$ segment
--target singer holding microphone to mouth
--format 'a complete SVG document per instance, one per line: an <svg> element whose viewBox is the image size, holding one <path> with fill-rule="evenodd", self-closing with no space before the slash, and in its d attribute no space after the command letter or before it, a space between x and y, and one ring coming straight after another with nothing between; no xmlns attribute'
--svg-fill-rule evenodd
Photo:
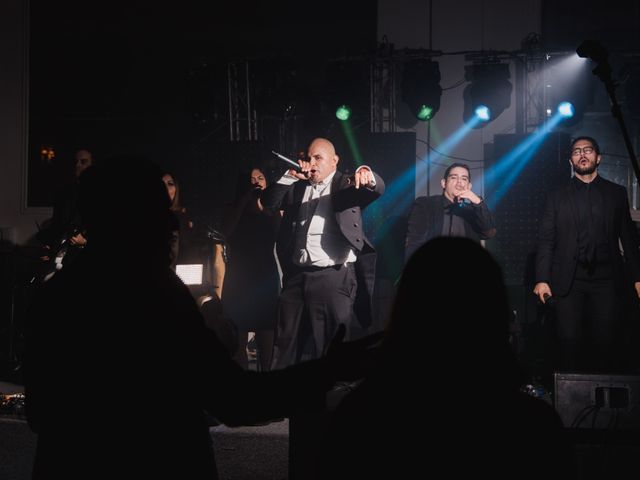
<svg viewBox="0 0 640 480"><path fill-rule="evenodd" d="M483 199L472 191L471 174L468 166L460 163L454 163L447 168L441 180L442 194L438 195L417 197L414 202L409 216L405 241L405 262L422 245L434 237L444 236L465 237L477 242L494 237L496 233L494 218Z"/></svg>
<svg viewBox="0 0 640 480"><path fill-rule="evenodd" d="M282 368L308 358L321 357L341 322L349 328L355 319L356 293L363 310L358 312L357 319L365 328L371 319L371 298L375 273L375 251L364 235L361 211L384 193L384 181L367 166L360 166L351 177L336 170L339 158L332 143L325 138L316 138L310 143L305 160L298 160L295 169L290 159L283 158L291 167L276 183L272 183L264 190L261 200L264 210L273 214L282 211L283 215L276 243L277 254L283 274L283 285L278 301L278 315L272 368Z"/></svg>
<svg viewBox="0 0 640 480"><path fill-rule="evenodd" d="M254 338L257 370L267 371L270 367L276 316L276 303L280 288L280 279L274 251L275 243L281 217L279 212L275 215L267 215L263 211L260 199L268 184L268 173L261 165L254 165L249 172L242 172L237 187L237 200L227 208L223 220L222 229L228 247L226 271L221 298L225 312L236 327L240 343L236 358L243 367L248 368L248 354L254 354L247 341L249 332L255 332Z"/></svg>

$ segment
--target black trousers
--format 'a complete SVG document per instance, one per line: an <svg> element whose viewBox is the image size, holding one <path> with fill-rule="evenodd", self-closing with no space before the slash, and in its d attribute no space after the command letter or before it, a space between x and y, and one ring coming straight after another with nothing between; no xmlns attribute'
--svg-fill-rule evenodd
<svg viewBox="0 0 640 480"><path fill-rule="evenodd" d="M323 354L334 335L339 324L344 323L348 330L355 317L354 308L357 286L355 268L353 264L322 268L300 268L287 277L278 301L278 316L272 362L272 369L281 368L309 359L318 358Z"/></svg>
<svg viewBox="0 0 640 480"><path fill-rule="evenodd" d="M578 265L575 278L568 296L556 298L556 329L557 335L556 370L567 372L591 372L614 373L623 368L622 342L620 337L623 323L621 306L622 302L621 295L616 292L613 276L609 265L599 266L592 271L588 270L583 265Z"/></svg>

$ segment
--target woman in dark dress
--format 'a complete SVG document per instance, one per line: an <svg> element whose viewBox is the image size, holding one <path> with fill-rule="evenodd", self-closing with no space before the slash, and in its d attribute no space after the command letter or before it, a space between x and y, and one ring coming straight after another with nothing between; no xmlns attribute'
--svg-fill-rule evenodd
<svg viewBox="0 0 640 480"><path fill-rule="evenodd" d="M186 208L180 203L180 187L174 175L170 173L165 173L162 178L165 184L171 202L170 209L174 216L173 234L171 248L171 266L175 271L176 264L191 263L188 258L192 253L194 230L194 223L189 216Z"/></svg>
<svg viewBox="0 0 640 480"><path fill-rule="evenodd" d="M239 338L247 338L248 332L255 332L256 351L259 369L268 371L271 357L275 324L277 299L280 287L280 279L274 251L275 242L280 216L269 216L261 210L260 195L267 185L266 173L260 168L254 166L241 188L245 189L226 213L223 226L223 232L227 241L228 253L223 295L223 305L226 313L238 329Z"/></svg>

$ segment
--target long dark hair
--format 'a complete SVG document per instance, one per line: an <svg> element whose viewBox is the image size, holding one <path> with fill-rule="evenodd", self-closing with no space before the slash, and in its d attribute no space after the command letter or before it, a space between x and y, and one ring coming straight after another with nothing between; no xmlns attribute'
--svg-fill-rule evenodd
<svg viewBox="0 0 640 480"><path fill-rule="evenodd" d="M170 176L173 181L175 188L175 195L172 201L171 200L170 210L174 212L181 213L186 213L186 208L181 205L180 200L180 185L174 174L166 171L163 174L163 176Z"/></svg>
<svg viewBox="0 0 640 480"><path fill-rule="evenodd" d="M271 182L271 177L268 170L263 165L259 164L252 164L248 169L244 169L238 173L236 180L236 188L235 203L247 192L251 189L250 177L253 170L259 170L265 178L266 183L267 187Z"/></svg>

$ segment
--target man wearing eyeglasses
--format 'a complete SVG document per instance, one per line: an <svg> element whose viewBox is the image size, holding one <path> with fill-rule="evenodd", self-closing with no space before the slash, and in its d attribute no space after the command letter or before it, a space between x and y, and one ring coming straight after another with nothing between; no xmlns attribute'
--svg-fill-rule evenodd
<svg viewBox="0 0 640 480"><path fill-rule="evenodd" d="M469 167L465 164L455 163L447 167L441 180L442 195L422 196L415 199L408 220L405 242L405 257L406 261L422 245L432 238L443 236L466 237L478 242L494 237L496 233L494 218L483 199L472 191L471 175Z"/></svg>
<svg viewBox="0 0 640 480"><path fill-rule="evenodd" d="M555 370L611 372L624 368L620 345L623 296L630 288L628 280L630 275L636 295L640 297L640 263L637 232L631 219L626 188L600 177L597 170L602 158L597 140L582 135L571 143L570 160L574 175L567 185L548 194L543 214L540 220L536 261L536 283L534 292L542 302L555 305L558 355Z"/></svg>

